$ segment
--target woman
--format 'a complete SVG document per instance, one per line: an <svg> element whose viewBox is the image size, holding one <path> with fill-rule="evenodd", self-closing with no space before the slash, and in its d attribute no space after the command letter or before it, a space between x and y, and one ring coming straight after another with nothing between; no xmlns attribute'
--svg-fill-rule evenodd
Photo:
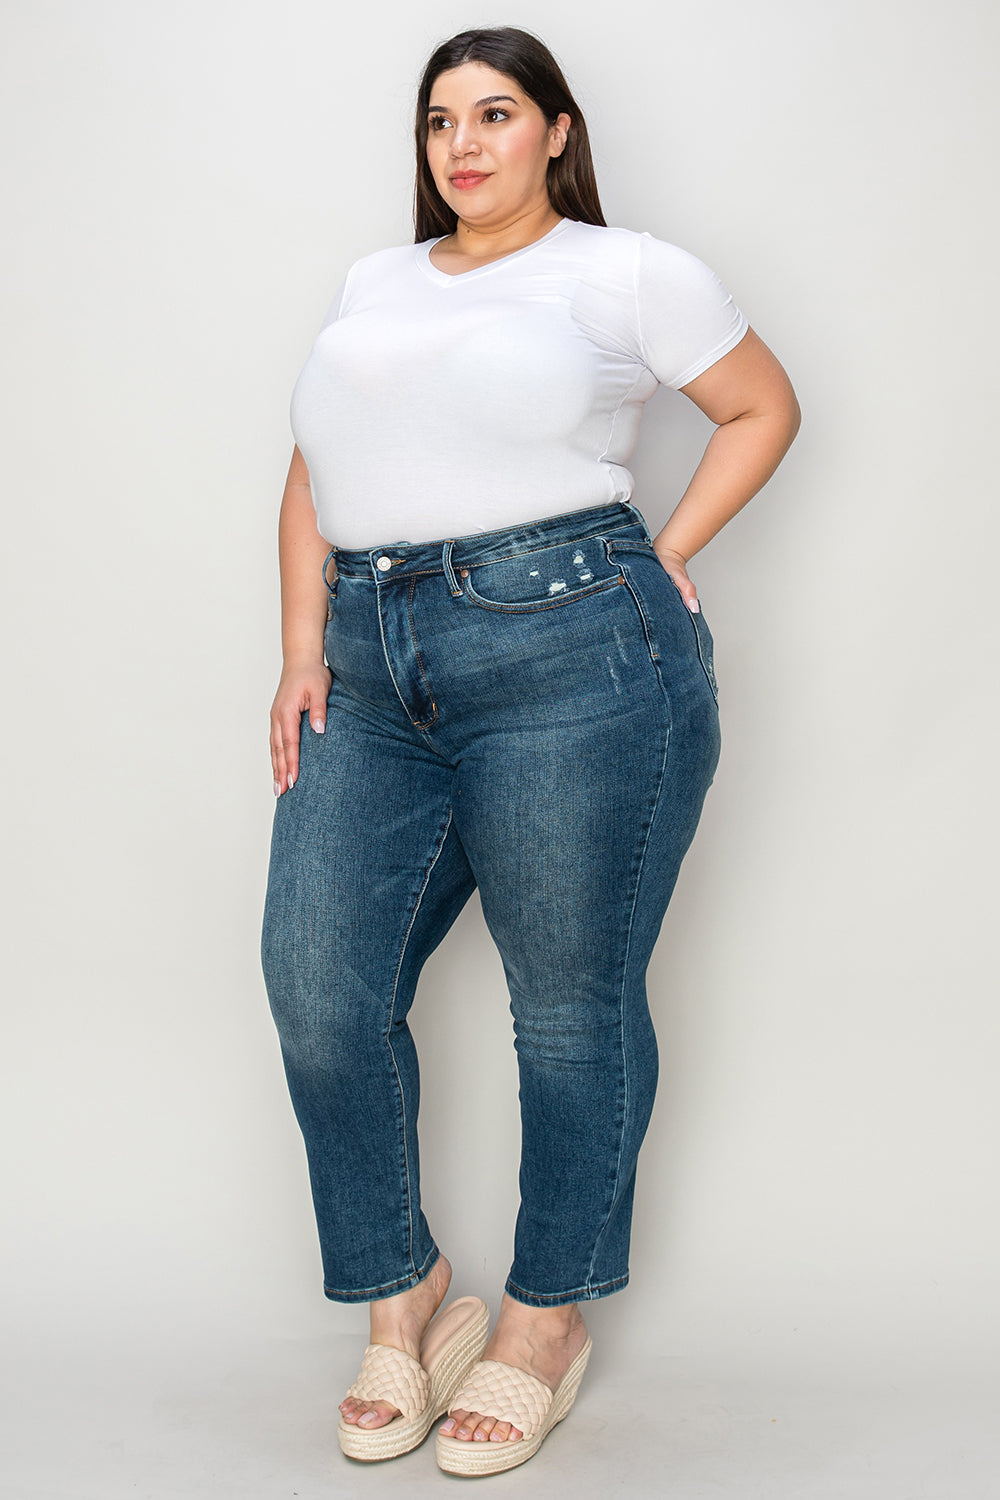
<svg viewBox="0 0 1000 1500"><path fill-rule="evenodd" d="M472 1475L522 1464L572 1404L591 1346L579 1305L625 1287L636 1160L655 1094L657 1052L644 989L647 964L718 760L720 741L712 638L685 564L767 481L795 436L800 413L787 377L714 273L693 255L648 234L604 225L583 118L550 52L528 32L503 28L462 32L432 53L418 90L416 242L362 256L345 275L292 395L293 454L279 520L284 666L270 718L276 806L261 952L293 1106L304 1135L328 1298L370 1302L371 1336L359 1377L340 1406L343 1451L360 1458L386 1458L413 1448L443 1412L436 1453L443 1469ZM522 1148L514 1260L490 1340L484 1303L464 1297L439 1313L452 1273L420 1208L417 1144L418 1072L406 1018L421 968L476 886L509 983L520 1081ZM655 539L634 504L628 467L643 406L660 382L683 391L717 426L688 489Z"/></svg>

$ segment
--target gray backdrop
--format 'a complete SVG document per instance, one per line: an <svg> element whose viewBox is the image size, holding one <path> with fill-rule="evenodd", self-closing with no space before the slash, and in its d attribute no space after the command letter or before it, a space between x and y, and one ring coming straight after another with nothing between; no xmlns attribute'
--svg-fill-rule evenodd
<svg viewBox="0 0 1000 1500"><path fill-rule="evenodd" d="M7 225L3 250L4 469L6 1042L3 1297L11 1364L4 1409L17 1412L23 1442L8 1451L10 1495L342 1494L441 1488L431 1450L361 1472L339 1457L331 1417L363 1347L367 1311L325 1301L305 1164L259 971L258 945L272 807L267 715L280 667L276 518L291 448L288 397L325 308L353 258L412 238L412 105L422 63L437 42L470 25L523 24L553 47L588 118L607 221L676 241L714 266L791 376L805 413L801 433L775 478L690 566L716 639L723 759L649 970L663 1074L639 1169L630 1290L587 1310L596 1352L578 1410L523 1477L562 1473L590 1435L593 1493L641 1492L642 1464L672 1455L677 1494L920 1495L978 1495L973 1431L997 1339L995 780L996 354L995 9L982 2L622 4L587 19L567 0L512 1L500 15L445 3L346 10L309 0L136 7L121 0L10 0L0 83ZM502 970L475 897L422 975L413 1022L422 1057L425 1208L464 1290L496 1301L509 1263L517 1189L516 1071ZM712 429L690 402L661 388L645 412L634 499L656 531L671 513ZM614 1430L643 1401L655 1410L653 1435L636 1425L625 1470ZM906 1399L872 1435L872 1400L925 1391L926 1418ZM801 1442L778 1406L816 1392Z"/></svg>

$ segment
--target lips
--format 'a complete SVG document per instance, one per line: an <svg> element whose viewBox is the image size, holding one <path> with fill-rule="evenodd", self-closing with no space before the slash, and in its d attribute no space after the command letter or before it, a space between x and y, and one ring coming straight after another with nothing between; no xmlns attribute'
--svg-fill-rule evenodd
<svg viewBox="0 0 1000 1500"><path fill-rule="evenodd" d="M472 172L461 172L452 175L449 180L455 187L469 187L474 186L481 182L486 180L491 174Z"/></svg>

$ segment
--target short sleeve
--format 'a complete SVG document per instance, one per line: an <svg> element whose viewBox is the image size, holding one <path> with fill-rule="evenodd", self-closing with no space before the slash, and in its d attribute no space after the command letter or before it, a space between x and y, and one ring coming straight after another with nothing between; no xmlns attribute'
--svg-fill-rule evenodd
<svg viewBox="0 0 1000 1500"><path fill-rule="evenodd" d="M340 319L344 312L347 299L348 287L351 278L352 266L347 272L340 284L321 322L318 332L322 332L327 327Z"/></svg>
<svg viewBox="0 0 1000 1500"><path fill-rule="evenodd" d="M636 298L640 345L644 362L659 382L677 390L706 370L741 341L749 326L748 320L714 270L688 251L643 232L639 237L636 272Z"/></svg>

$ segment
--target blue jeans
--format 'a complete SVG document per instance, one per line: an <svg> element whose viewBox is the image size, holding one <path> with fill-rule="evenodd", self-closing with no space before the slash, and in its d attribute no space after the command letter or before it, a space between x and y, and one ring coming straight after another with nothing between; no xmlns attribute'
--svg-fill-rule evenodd
<svg viewBox="0 0 1000 1500"><path fill-rule="evenodd" d="M653 550L645 519L631 502L615 502L491 531L435 541L333 551L324 643L332 680L325 733L316 733L302 714L299 780L275 805L261 950L263 970L293 1106L305 1143L328 1298L348 1303L392 1296L424 1278L440 1253L421 1208L418 1151L418 1064L407 1019L420 971L478 885L485 920L502 958L513 1015L521 1116L520 1202L507 1293L537 1307L601 1298L626 1286L636 1163L653 1102L659 1064L644 982L647 965L719 758L721 744L711 635L704 614L692 614Z"/></svg>

